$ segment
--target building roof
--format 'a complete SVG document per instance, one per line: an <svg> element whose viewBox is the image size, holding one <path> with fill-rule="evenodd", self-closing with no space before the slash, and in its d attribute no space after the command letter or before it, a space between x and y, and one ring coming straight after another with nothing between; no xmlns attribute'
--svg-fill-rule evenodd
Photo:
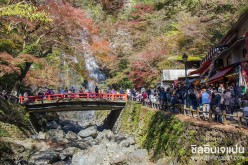
<svg viewBox="0 0 248 165"><path fill-rule="evenodd" d="M231 36L232 38L233 33L235 33L238 29L248 18L248 12L247 10L244 14L243 13L237 22L236 22L224 37L220 42L219 44L222 45L220 44L225 44L230 38Z"/></svg>
<svg viewBox="0 0 248 165"><path fill-rule="evenodd" d="M218 45L224 45L231 41L237 37L237 31L240 26L248 19L248 12L247 10L244 14L243 13L237 22L236 22L223 38ZM210 49L208 55L205 56L201 62L201 65L204 61L205 62L208 60L210 60L218 56L219 56L219 55L225 48L224 49L220 51L216 48L215 47Z"/></svg>

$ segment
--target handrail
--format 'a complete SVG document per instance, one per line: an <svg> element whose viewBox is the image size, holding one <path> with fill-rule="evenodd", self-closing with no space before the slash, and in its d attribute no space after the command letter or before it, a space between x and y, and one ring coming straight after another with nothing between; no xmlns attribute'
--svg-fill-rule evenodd
<svg viewBox="0 0 248 165"><path fill-rule="evenodd" d="M128 98L127 94L118 94L100 93L68 93L64 94L54 94L48 95L30 96L20 96L19 98L19 102L20 104L27 103L34 103L38 101L42 101L43 102L48 101L48 102L56 100L56 101L60 100L64 100L69 99L67 100L80 99L101 99L115 101L127 101L128 99Z"/></svg>
<svg viewBox="0 0 248 165"><path fill-rule="evenodd" d="M212 110L206 111L200 110L200 106L199 108L198 106L196 110L194 110L191 105L190 108L187 108L186 105L178 104L176 104L177 108L179 109L179 113L185 115L185 116L189 116L193 118L202 119L200 114L208 114L208 118L207 121L211 123L212 121L213 123L213 118L212 116L213 114L218 116L222 118L222 124L227 125L227 117L231 117L236 118L235 122L237 122L238 126L238 128L242 128L243 126L242 121L245 120L246 125L246 129L248 125L248 117L240 114L239 112L236 114L235 115L231 114L227 114L226 111L224 111L220 113ZM146 106L160 110L161 108L161 104L159 103L153 103L151 106L151 103L146 101L144 103L145 107ZM189 112L191 113L186 113ZM241 107L240 109L242 109ZM196 117L195 115L196 113Z"/></svg>

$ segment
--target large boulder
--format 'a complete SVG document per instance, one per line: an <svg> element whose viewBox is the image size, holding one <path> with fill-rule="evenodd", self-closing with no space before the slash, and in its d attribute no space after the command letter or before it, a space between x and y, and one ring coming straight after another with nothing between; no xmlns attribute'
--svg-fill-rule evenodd
<svg viewBox="0 0 248 165"><path fill-rule="evenodd" d="M114 135L112 131L110 130L104 130L100 132L99 132L96 138L96 139L101 140L106 139L110 141L113 137Z"/></svg>
<svg viewBox="0 0 248 165"><path fill-rule="evenodd" d="M78 137L77 134L71 131L68 131L66 135L66 138L71 140L75 140L79 138Z"/></svg>
<svg viewBox="0 0 248 165"><path fill-rule="evenodd" d="M113 136L112 135L111 141L115 142L119 144L123 141L127 140L126 139L126 137L118 134L117 134Z"/></svg>
<svg viewBox="0 0 248 165"><path fill-rule="evenodd" d="M64 125L62 128L63 131L67 133L67 132L71 131L75 133L77 133L83 128L81 126L71 123L67 123L69 124Z"/></svg>
<svg viewBox="0 0 248 165"><path fill-rule="evenodd" d="M119 153L113 154L110 159L109 162L111 165L113 164L114 165L118 165L127 164L127 157L124 153L120 152Z"/></svg>
<svg viewBox="0 0 248 165"><path fill-rule="evenodd" d="M78 152L77 153L73 155L72 160L72 164L75 165L95 165L106 164L105 160L107 157L107 153L106 146L102 145L96 145L86 150Z"/></svg>
<svg viewBox="0 0 248 165"><path fill-rule="evenodd" d="M134 137L132 136L130 136L126 139L129 141L130 145L135 145L136 143L136 141Z"/></svg>
<svg viewBox="0 0 248 165"><path fill-rule="evenodd" d="M37 139L40 140L45 140L45 136L46 134L42 132L39 132L37 135Z"/></svg>
<svg viewBox="0 0 248 165"><path fill-rule="evenodd" d="M149 161L148 156L148 151L145 149L138 149L132 152L133 153L128 154L128 161L133 164L148 164Z"/></svg>
<svg viewBox="0 0 248 165"><path fill-rule="evenodd" d="M46 140L52 140L61 141L65 138L65 134L62 130L58 130L52 129L48 131L45 136Z"/></svg>
<svg viewBox="0 0 248 165"><path fill-rule="evenodd" d="M70 165L71 164L71 160L69 159L70 160L63 161L59 161L52 164L53 165Z"/></svg>
<svg viewBox="0 0 248 165"><path fill-rule="evenodd" d="M124 140L122 141L121 141L119 145L120 145L120 147L124 148L125 147L126 148L130 146L130 142L128 140Z"/></svg>
<svg viewBox="0 0 248 165"><path fill-rule="evenodd" d="M78 141L72 145L70 146L80 148L82 150L88 149L88 148L92 146L90 142L85 141L81 140Z"/></svg>
<svg viewBox="0 0 248 165"><path fill-rule="evenodd" d="M86 128L85 129L80 131L78 134L80 137L85 138L90 136L94 138L97 136L97 127L95 126L90 126Z"/></svg>
<svg viewBox="0 0 248 165"><path fill-rule="evenodd" d="M69 147L65 149L64 149L61 154L59 154L60 159L63 160L67 159L72 157L73 155L74 154L79 151L80 151L80 149L75 147Z"/></svg>
<svg viewBox="0 0 248 165"><path fill-rule="evenodd" d="M50 121L52 122L48 122L46 126L48 129L57 129L62 127L54 121Z"/></svg>
<svg viewBox="0 0 248 165"><path fill-rule="evenodd" d="M37 152L34 154L30 156L29 161L29 162L34 164L36 165L40 165L49 164L59 161L59 153L51 151L45 151L43 152Z"/></svg>
<svg viewBox="0 0 248 165"><path fill-rule="evenodd" d="M32 139L45 140L45 136L46 134L42 132L39 132L39 133L31 136Z"/></svg>

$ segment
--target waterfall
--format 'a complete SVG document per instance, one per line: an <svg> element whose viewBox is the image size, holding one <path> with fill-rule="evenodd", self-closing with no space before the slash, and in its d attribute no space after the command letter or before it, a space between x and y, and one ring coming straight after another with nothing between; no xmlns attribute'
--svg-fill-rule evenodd
<svg viewBox="0 0 248 165"><path fill-rule="evenodd" d="M85 60L85 67L89 74L88 83L88 85L87 86L90 91L94 92L95 86L102 83L106 78L106 76L101 72L100 68L92 54L91 49L90 51L89 46L90 48L87 35L84 33L82 36L82 44L85 50L84 49L83 57Z"/></svg>

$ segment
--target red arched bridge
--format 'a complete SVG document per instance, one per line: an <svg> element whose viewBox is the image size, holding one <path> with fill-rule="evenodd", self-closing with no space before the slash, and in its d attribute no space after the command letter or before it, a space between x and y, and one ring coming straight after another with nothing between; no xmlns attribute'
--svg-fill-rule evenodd
<svg viewBox="0 0 248 165"><path fill-rule="evenodd" d="M20 96L19 99L19 103L25 106L28 112L51 112L56 111L54 112L61 111L79 111L100 110L119 110L124 108L126 103L128 99L126 94L117 94L97 93L70 93L66 94L57 94L34 96Z"/></svg>

